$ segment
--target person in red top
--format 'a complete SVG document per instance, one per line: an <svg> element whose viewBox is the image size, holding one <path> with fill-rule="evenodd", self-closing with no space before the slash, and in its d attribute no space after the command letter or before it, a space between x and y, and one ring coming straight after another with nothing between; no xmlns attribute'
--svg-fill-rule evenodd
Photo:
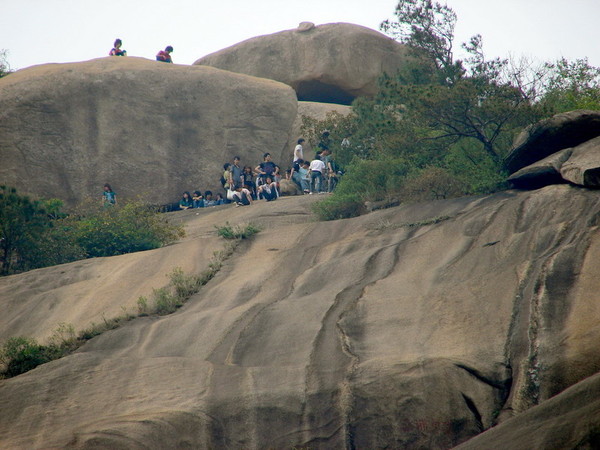
<svg viewBox="0 0 600 450"><path fill-rule="evenodd" d="M159 51L157 55L156 56L156 60L162 62L171 63L173 62L170 53L174 51L172 46L168 46L163 50Z"/></svg>
<svg viewBox="0 0 600 450"><path fill-rule="evenodd" d="M112 49L109 53L109 56L126 56L126 51L121 49L122 43L121 39L116 39L114 43L114 47Z"/></svg>

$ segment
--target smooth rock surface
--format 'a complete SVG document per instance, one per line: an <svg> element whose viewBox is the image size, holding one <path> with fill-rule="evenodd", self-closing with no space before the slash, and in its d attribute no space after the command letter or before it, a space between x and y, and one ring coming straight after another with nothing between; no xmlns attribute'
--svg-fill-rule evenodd
<svg viewBox="0 0 600 450"><path fill-rule="evenodd" d="M199 59L193 64L198 65L207 65L231 71L280 81L294 87L300 101L309 101L348 104L358 96L366 96L375 94L377 90L377 80L385 72L393 74L404 65L407 57L407 50L405 46L374 30L353 24L341 23L333 23L310 28L302 26L298 29L252 38Z"/></svg>
<svg viewBox="0 0 600 450"><path fill-rule="evenodd" d="M100 199L103 184L109 182L122 200L140 196L151 202L162 204L177 201L183 191L199 189L221 190L219 180L223 163L240 154L243 163L254 166L260 162L265 151L271 152L276 162L286 153L292 125L297 115L296 93L284 84L207 67L164 64L133 57L121 58L108 57L81 63L43 65L24 69L0 79L0 183L17 187L20 192L63 199L70 205L89 197Z"/></svg>
<svg viewBox="0 0 600 450"><path fill-rule="evenodd" d="M309 210L316 196L289 197L244 208L220 207L174 214L186 221L190 236L185 241L154 252L182 256L176 265L201 266L215 241L214 224L256 222L265 229L237 250L216 277L177 312L169 316L140 318L90 341L76 353L0 383L0 447L7 448L225 448L451 448L513 415L518 415L598 371L600 360L596 345L600 336L600 276L597 262L600 257L600 200L596 192L561 184L527 192L506 192L483 198L465 198L384 209L358 218L324 223L313 222ZM29 334L32 324L10 325L20 314L46 308L44 293L57 270L83 293L102 288L89 315L90 301L73 301L70 293L52 299L57 315L43 314L35 319L38 328L51 331L64 313L78 330L87 325L96 310L123 305L123 288L145 290L149 274L145 269L153 252L131 255L128 270L110 271L102 259L38 270L0 279L0 330L11 330L2 336ZM94 271L109 273L108 277L86 276ZM552 429L530 429L530 433L552 433ZM121 267L124 256L109 260ZM193 244L200 252L182 250Z"/></svg>

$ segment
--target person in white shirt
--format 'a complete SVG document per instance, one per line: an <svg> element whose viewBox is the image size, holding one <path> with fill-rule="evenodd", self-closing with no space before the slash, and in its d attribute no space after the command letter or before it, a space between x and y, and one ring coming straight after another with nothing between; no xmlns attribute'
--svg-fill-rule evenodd
<svg viewBox="0 0 600 450"><path fill-rule="evenodd" d="M302 138L298 138L297 144L294 150L294 153L293 162L295 162L300 159L304 159L303 152L303 148L302 144L306 141Z"/></svg>
<svg viewBox="0 0 600 450"><path fill-rule="evenodd" d="M310 194L319 193L321 185L323 173L324 173L326 169L325 165L321 159L319 155L316 155L314 160L310 163L309 170L311 179L310 188Z"/></svg>

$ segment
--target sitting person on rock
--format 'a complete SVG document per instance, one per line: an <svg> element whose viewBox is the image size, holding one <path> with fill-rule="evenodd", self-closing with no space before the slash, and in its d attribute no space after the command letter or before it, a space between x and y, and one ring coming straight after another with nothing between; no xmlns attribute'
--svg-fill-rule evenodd
<svg viewBox="0 0 600 450"><path fill-rule="evenodd" d="M165 49L158 52L156 56L156 61L169 63L173 63L170 53L173 52L173 47L169 45Z"/></svg>
<svg viewBox="0 0 600 450"><path fill-rule="evenodd" d="M252 198L249 186L245 185L243 186L239 186L233 196L233 200L237 206L245 206L252 205Z"/></svg>
<svg viewBox="0 0 600 450"><path fill-rule="evenodd" d="M110 52L109 51L109 56L126 56L126 51L121 49L122 43L121 39L116 39L114 42L114 46Z"/></svg>
<svg viewBox="0 0 600 450"><path fill-rule="evenodd" d="M208 190L206 190L204 196L204 205L205 207L216 206L216 201L213 197L213 195L212 191Z"/></svg>
<svg viewBox="0 0 600 450"><path fill-rule="evenodd" d="M225 203L224 199L221 193L217 193L216 195L215 193L215 206L222 205Z"/></svg>
<svg viewBox="0 0 600 450"><path fill-rule="evenodd" d="M193 207L196 208L200 208L204 207L204 202L202 193L199 190L195 190L192 195Z"/></svg>
<svg viewBox="0 0 600 450"><path fill-rule="evenodd" d="M258 187L258 191L257 193L259 197L262 196L265 200L270 201L277 199L279 196L277 188L277 184L270 176L266 176L264 184Z"/></svg>
<svg viewBox="0 0 600 450"><path fill-rule="evenodd" d="M185 191L183 194L182 198L179 203L179 208L183 210L193 208L193 201L191 196L189 192Z"/></svg>

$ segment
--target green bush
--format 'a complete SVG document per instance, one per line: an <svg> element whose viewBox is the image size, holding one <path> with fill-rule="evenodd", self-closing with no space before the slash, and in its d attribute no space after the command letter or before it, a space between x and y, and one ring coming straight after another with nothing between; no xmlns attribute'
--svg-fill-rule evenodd
<svg viewBox="0 0 600 450"><path fill-rule="evenodd" d="M464 194L466 186L446 170L441 167L430 166L415 172L404 181L401 193L401 198L403 202L417 202L450 198L459 196Z"/></svg>
<svg viewBox="0 0 600 450"><path fill-rule="evenodd" d="M73 223L77 243L84 249L88 257L110 256L139 251L154 249L173 242L184 235L183 227L171 224L153 208L140 202L132 202L125 205L99 209L93 214L83 216Z"/></svg>
<svg viewBox="0 0 600 450"><path fill-rule="evenodd" d="M247 239L260 231L260 227L252 224L231 226L227 221L224 226L214 226L217 230L217 234L225 239L233 240L234 239Z"/></svg>
<svg viewBox="0 0 600 450"><path fill-rule="evenodd" d="M2 374L5 377L12 377L26 372L38 366L51 360L51 355L48 348L38 344L35 339L23 337L14 337L9 339L0 350L0 361L4 367Z"/></svg>
<svg viewBox="0 0 600 450"><path fill-rule="evenodd" d="M353 193L348 194L336 194L322 200L312 205L312 210L320 220L334 220L353 217L360 215L364 210L364 202L359 194Z"/></svg>

